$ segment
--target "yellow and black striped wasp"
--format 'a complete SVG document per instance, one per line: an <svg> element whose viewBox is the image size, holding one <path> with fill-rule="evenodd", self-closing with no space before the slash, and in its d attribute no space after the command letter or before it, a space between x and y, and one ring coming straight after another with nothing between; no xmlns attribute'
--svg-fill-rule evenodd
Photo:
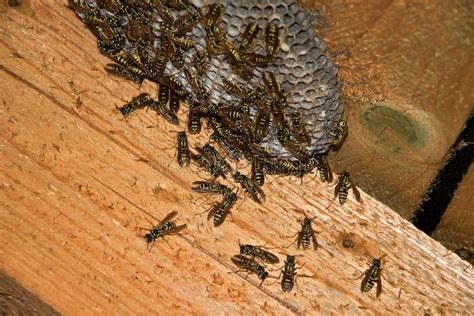
<svg viewBox="0 0 474 316"><path fill-rule="evenodd" d="M381 275L382 269L382 263L381 259L386 256L384 254L382 257L373 259L371 265L359 278L364 277L361 283L361 292L364 293L369 292L373 287L376 282L377 286L376 297L378 298L382 291Z"/></svg>
<svg viewBox="0 0 474 316"><path fill-rule="evenodd" d="M231 259L234 264L241 269L253 273L255 273L261 281L260 285L262 284L269 275L267 271L265 271L265 267L261 265L256 261L254 259L248 258L242 255L234 255Z"/></svg>
<svg viewBox="0 0 474 316"><path fill-rule="evenodd" d="M262 189L249 178L245 175L237 171L232 176L235 182L239 183L246 193L248 193L252 199L256 202L260 204L261 200L265 200L266 196Z"/></svg>
<svg viewBox="0 0 474 316"><path fill-rule="evenodd" d="M158 225L152 227L147 234L144 235L144 238L147 243L147 248L150 253L151 251L152 245L158 238L162 238L167 235L172 235L176 234L185 229L187 225L185 224L177 226L175 222L171 220L178 214L177 211L173 211L167 215Z"/></svg>
<svg viewBox="0 0 474 316"><path fill-rule="evenodd" d="M319 174L319 177L322 182L326 182L331 183L333 179L333 177L331 169L327 159L327 154L321 154L316 156L317 165L317 169Z"/></svg>
<svg viewBox="0 0 474 316"><path fill-rule="evenodd" d="M311 218L307 215L305 211L301 210L296 210L304 215L304 220L298 220L301 224L301 230L291 237L297 236L296 240L289 245L288 247L296 242L298 250L300 247L304 250L308 249L312 241L314 250L317 250L318 244L315 234L321 232L315 231L312 227L312 222L315 217Z"/></svg>
<svg viewBox="0 0 474 316"><path fill-rule="evenodd" d="M199 193L220 194L224 196L225 197L229 196L232 192L230 188L224 185L219 183L216 181L194 181L193 184L192 190L195 192Z"/></svg>
<svg viewBox="0 0 474 316"><path fill-rule="evenodd" d="M267 56L272 60L275 58L280 47L279 30L279 26L274 23L269 23L266 28L265 31L265 36L266 48Z"/></svg>
<svg viewBox="0 0 474 316"><path fill-rule="evenodd" d="M249 256L253 258L257 258L262 261L268 263L272 264L276 264L279 263L279 259L277 256L270 252L266 250L264 250L262 246L258 246L247 244L240 244L240 239L239 242L240 255L244 255Z"/></svg>
<svg viewBox="0 0 474 316"><path fill-rule="evenodd" d="M133 98L131 101L120 107L118 109L123 116L125 117L129 115L132 112L137 109L143 108L145 107L152 102L152 98L151 100L148 93L141 93L141 94Z"/></svg>
<svg viewBox="0 0 474 316"><path fill-rule="evenodd" d="M229 195L225 196L223 200L219 203L213 206L209 211L207 219L209 220L213 217L213 222L215 227L222 225L230 210L237 200L238 197L236 193L230 193Z"/></svg>
<svg viewBox="0 0 474 316"><path fill-rule="evenodd" d="M349 188L350 190L351 188L353 192L357 201L360 201L361 199L360 193L352 181L348 172L344 171L339 174L339 177L338 182L335 188L335 194L334 198L338 197L340 205L341 204L342 205L346 202Z"/></svg>
<svg viewBox="0 0 474 316"><path fill-rule="evenodd" d="M287 257L281 273L282 277L280 282L282 291L287 292L291 292L293 288L296 283L297 278L309 278L313 277L309 275L297 274L296 270L300 269L296 267L296 257L302 255L288 255L287 253Z"/></svg>
<svg viewBox="0 0 474 316"><path fill-rule="evenodd" d="M348 130L347 121L343 119L340 119L337 125L337 129L334 131L329 131L328 133L335 138L333 140L331 143L332 148L336 151L339 149L342 143L346 137L348 133Z"/></svg>
<svg viewBox="0 0 474 316"><path fill-rule="evenodd" d="M177 160L180 167L184 167L182 166L188 167L190 163L191 155L187 138L185 131L179 131L177 135L178 145Z"/></svg>

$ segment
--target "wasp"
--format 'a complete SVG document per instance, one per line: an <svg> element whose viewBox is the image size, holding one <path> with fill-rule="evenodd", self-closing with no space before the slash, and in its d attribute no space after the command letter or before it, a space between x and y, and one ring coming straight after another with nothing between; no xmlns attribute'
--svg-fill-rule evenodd
<svg viewBox="0 0 474 316"><path fill-rule="evenodd" d="M147 248L151 253L152 244L159 238L168 235L176 234L185 229L187 225L185 224L177 226L175 222L171 220L178 214L175 210L166 216L157 226L153 226L149 231L149 233L145 234L144 238L147 243Z"/></svg>
<svg viewBox="0 0 474 316"><path fill-rule="evenodd" d="M267 54L271 59L275 58L278 51L280 45L279 34L279 29L277 25L273 23L269 23L271 24L268 24L265 30L265 34L266 50Z"/></svg>
<svg viewBox="0 0 474 316"><path fill-rule="evenodd" d="M191 40L184 37L173 37L172 40L174 43L175 44L184 50L188 50L194 47L195 43Z"/></svg>
<svg viewBox="0 0 474 316"><path fill-rule="evenodd" d="M219 144L219 145L226 153L229 157L230 158L235 161L239 161L241 154L240 150L232 144L225 138L221 135L216 132L212 134L210 138Z"/></svg>
<svg viewBox="0 0 474 316"><path fill-rule="evenodd" d="M244 255L254 257L252 258L257 258L264 262L271 264L275 264L279 263L279 259L277 256L270 252L263 249L263 248L264 247L247 244L242 245L239 240L240 255Z"/></svg>
<svg viewBox="0 0 474 316"><path fill-rule="evenodd" d="M257 276L261 281L261 282L260 286L269 275L267 271L265 271L265 268L254 260L241 255L234 255L231 260L238 267L246 271L248 271L252 273L255 273Z"/></svg>
<svg viewBox="0 0 474 316"><path fill-rule="evenodd" d="M194 188L193 186L192 190L199 193L206 193L221 194L225 197L229 196L232 192L230 188L224 185L214 181L208 182L210 181L195 181L194 183L193 181Z"/></svg>
<svg viewBox="0 0 474 316"><path fill-rule="evenodd" d="M221 17L223 13L225 8L223 4L219 3L214 3L208 7L208 11L204 17L204 25L206 29L210 29L217 24Z"/></svg>
<svg viewBox="0 0 474 316"><path fill-rule="evenodd" d="M168 122L174 125L179 125L179 120L176 114L166 107L166 105L159 101L152 101L149 107L153 110L158 114L162 116Z"/></svg>
<svg viewBox="0 0 474 316"><path fill-rule="evenodd" d="M205 144L202 149L199 149L204 155L207 159L211 161L215 164L217 168L221 170L223 174L227 174L231 172L232 168L230 166L214 147L213 147L209 144Z"/></svg>
<svg viewBox="0 0 474 316"><path fill-rule="evenodd" d="M381 274L382 268L382 264L381 260L385 255L380 258L376 258L372 260L372 264L364 273L361 277L364 276L364 277L361 283L361 293L369 292L373 287L376 282L377 284L377 288L376 297L378 298L382 291Z"/></svg>
<svg viewBox="0 0 474 316"><path fill-rule="evenodd" d="M233 178L237 183L239 183L246 193L248 193L255 202L260 203L261 203L261 199L265 200L266 197L263 191L250 179L246 176L237 171L237 172L234 173Z"/></svg>
<svg viewBox="0 0 474 316"><path fill-rule="evenodd" d="M196 98L201 102L205 102L204 103L208 102L210 96L209 92L203 83L202 78L198 76L198 75L187 68L185 68L184 71L186 77L192 89L196 94Z"/></svg>
<svg viewBox="0 0 474 316"><path fill-rule="evenodd" d="M181 68L184 64L185 61L183 55L182 57L181 49L175 45L173 36L164 34L166 35L161 37L161 42L162 48L161 46L162 51L167 53L166 54L168 55L171 62L176 68ZM171 86L171 84L178 85L179 83L175 78L171 78L171 79L175 79L174 83L167 84Z"/></svg>
<svg viewBox="0 0 474 316"><path fill-rule="evenodd" d="M188 131L192 134L196 134L200 133L201 129L201 121L200 119L201 117L197 110L199 106L199 104L197 103L193 103L190 107L188 111Z"/></svg>
<svg viewBox="0 0 474 316"><path fill-rule="evenodd" d="M297 166L298 170L298 174L302 176L303 175L306 173L311 172L314 168L319 166L319 162L316 153L312 153L310 156L310 158L304 161L298 163L300 164Z"/></svg>
<svg viewBox="0 0 474 316"><path fill-rule="evenodd" d="M258 156L254 156L252 160L251 173L251 178L253 182L259 186L263 185L265 180L264 175L263 163L261 161Z"/></svg>
<svg viewBox="0 0 474 316"><path fill-rule="evenodd" d="M263 76L263 80L267 89L271 96L273 100L280 100L284 98L285 96L281 91L279 83L273 73L263 73L262 76Z"/></svg>
<svg viewBox="0 0 474 316"><path fill-rule="evenodd" d="M120 106L119 110L122 114L124 117L129 115L132 112L137 109L142 108L149 104L149 103L153 101L149 98L149 94L147 93L141 93L141 94L132 99L132 100L121 107Z"/></svg>
<svg viewBox="0 0 474 316"><path fill-rule="evenodd" d="M180 167L184 166L188 167L190 163L190 152L187 137L185 132L183 131L177 133L177 140L178 146L177 157L177 161Z"/></svg>
<svg viewBox="0 0 474 316"><path fill-rule="evenodd" d="M179 109L180 105L180 97L172 90L170 90L169 104L169 108L173 113L177 113Z"/></svg>
<svg viewBox="0 0 474 316"><path fill-rule="evenodd" d="M244 56L244 60L253 66L264 67L268 64L269 60L270 59L266 56L260 54L254 53L246 53Z"/></svg>
<svg viewBox="0 0 474 316"><path fill-rule="evenodd" d="M200 12L194 12L183 16L179 18L174 22L173 26L175 30L174 33L178 36L182 36L189 32L193 27L199 23L201 16Z"/></svg>
<svg viewBox="0 0 474 316"><path fill-rule="evenodd" d="M334 136L334 138L331 144L334 149L337 150L340 146L347 135L348 133L348 128L347 123L344 119L340 119L336 130L335 132L329 132L330 135Z"/></svg>
<svg viewBox="0 0 474 316"><path fill-rule="evenodd" d="M120 52L121 50L121 46L119 45L117 45L108 41L104 41L99 39L97 42L97 47L99 51L102 55L111 56Z"/></svg>
<svg viewBox="0 0 474 316"><path fill-rule="evenodd" d="M244 118L243 112L241 109L233 107L224 106L220 103L217 112L219 115L223 116L227 119L230 119L231 123L236 123L236 121L239 121Z"/></svg>
<svg viewBox="0 0 474 316"><path fill-rule="evenodd" d="M281 273L282 274L281 285L281 289L285 292L291 292L296 282L297 277L312 277L308 275L297 275L296 260L296 255L287 255L283 269Z"/></svg>
<svg viewBox="0 0 474 316"><path fill-rule="evenodd" d="M238 98L245 98L247 94L247 92L242 89L235 83L227 79L223 79L222 84L221 84L223 89L227 91L230 94Z"/></svg>
<svg viewBox="0 0 474 316"><path fill-rule="evenodd" d="M234 62L241 63L242 61L242 56L239 50L235 48L233 44L230 41L226 40L223 43L223 49Z"/></svg>
<svg viewBox="0 0 474 316"><path fill-rule="evenodd" d="M298 141L306 145L310 145L311 143L311 139L304 125L301 120L301 116L300 112L296 111L294 111L290 113L290 119L293 131L294 131L293 135Z"/></svg>
<svg viewBox="0 0 474 316"><path fill-rule="evenodd" d="M331 183L333 178L331 170L327 160L327 154L324 154L316 156L317 164L317 168L319 173L319 177L322 182L327 182Z"/></svg>
<svg viewBox="0 0 474 316"><path fill-rule="evenodd" d="M219 176L221 176L225 178L225 176L221 170L214 164L208 160L202 155L197 155L191 154L191 159L196 162L197 165L208 172L213 176L216 178Z"/></svg>
<svg viewBox="0 0 474 316"><path fill-rule="evenodd" d="M183 84L180 82L174 77L167 76L163 76L159 79L162 83L163 84L174 90L175 93L181 97L185 96L188 94L187 93L183 88Z"/></svg>
<svg viewBox="0 0 474 316"><path fill-rule="evenodd" d="M309 160L310 156L305 147L298 144L294 142L290 139L291 134L290 131L286 125L283 125L282 127L278 129L277 134L277 138L282 145L289 152L299 160L304 161ZM283 123L286 124L285 120Z"/></svg>
<svg viewBox="0 0 474 316"><path fill-rule="evenodd" d="M274 74L270 73L267 74L263 73L263 78L265 85L273 100L271 103L271 110L273 117L274 122L278 128L282 128L285 124L285 120L283 110L287 107L287 103L285 94L281 91L280 86Z"/></svg>
<svg viewBox="0 0 474 316"><path fill-rule="evenodd" d="M141 85L143 83L145 74L143 73L139 74L130 72L129 69L128 69L117 64L110 64L112 63L105 65L105 69L107 73L129 80Z"/></svg>
<svg viewBox="0 0 474 316"><path fill-rule="evenodd" d="M259 31L259 26L255 23L251 23L246 26L246 27L243 33L242 34L240 43L239 47L239 51L247 53L251 48L254 41Z"/></svg>
<svg viewBox="0 0 474 316"><path fill-rule="evenodd" d="M161 104L161 105L165 106L168 104L170 96L170 90L168 86L164 85L159 85L158 100Z"/></svg>
<svg viewBox="0 0 474 316"><path fill-rule="evenodd" d="M209 117L208 120L208 122L212 129L217 133L226 138L233 135L232 134L231 131L223 124L222 123L218 118L214 117Z"/></svg>
<svg viewBox="0 0 474 316"><path fill-rule="evenodd" d="M215 54L221 53L223 51L223 47L225 40L226 42L225 34L221 29L215 26L212 26L207 32L207 33L205 38L208 55L209 60Z"/></svg>
<svg viewBox="0 0 474 316"><path fill-rule="evenodd" d="M272 175L280 174L287 175L291 174L296 170L297 170L293 162L287 159L279 159L277 160L273 160L270 162L264 165L264 169L265 173Z"/></svg>
<svg viewBox="0 0 474 316"><path fill-rule="evenodd" d="M348 172L347 171L343 171L343 172L339 174L339 177L338 182L335 188L335 199L337 196L341 205L345 203L346 202L349 188L351 188L352 189L354 194L357 201L361 201L361 197L359 192L355 185L353 183Z"/></svg>
<svg viewBox="0 0 474 316"><path fill-rule="evenodd" d="M268 112L268 111L262 109L262 110L259 109L258 113L257 113L255 121L254 136L255 140L259 142L260 141L267 135L268 128L270 123L270 116Z"/></svg>
<svg viewBox="0 0 474 316"><path fill-rule="evenodd" d="M233 192L226 196L225 196L223 200L219 203L213 206L209 211L207 219L210 220L213 216L213 222L215 227L222 225L230 210L237 200L238 197L237 194Z"/></svg>
<svg viewBox="0 0 474 316"><path fill-rule="evenodd" d="M320 233L315 231L314 231L312 227L312 221L314 218L313 219L308 217L304 211L299 211L305 216L302 222L301 223L301 229L297 234L297 240L296 238L297 247L300 248L300 247L304 250L308 249L312 241L313 245L314 250L317 250L318 246L318 243L316 238L315 233Z"/></svg>
<svg viewBox="0 0 474 316"><path fill-rule="evenodd" d="M198 51L193 55L192 60L192 62L195 68L200 75L205 75L209 66L209 61L205 52L203 51Z"/></svg>

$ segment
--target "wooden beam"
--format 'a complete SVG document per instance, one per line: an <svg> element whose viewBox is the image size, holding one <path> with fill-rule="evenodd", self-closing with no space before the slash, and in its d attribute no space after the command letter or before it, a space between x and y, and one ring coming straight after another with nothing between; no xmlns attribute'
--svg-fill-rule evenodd
<svg viewBox="0 0 474 316"><path fill-rule="evenodd" d="M203 213L216 199L191 194L191 182L206 176L194 166L183 170L174 163L175 132L150 112L139 112L124 121L114 108L139 93L135 85L108 76L102 68L108 60L98 54L93 37L61 2L30 1L30 8L4 9L0 22L0 162L0 241L0 265L3 270L61 313L75 314L79 313L98 314L150 313L166 310L189 314L245 313L298 314L319 312L380 314L404 312L461 314L473 309L474 288L472 268L465 270L465 263L385 206L362 192L363 204L357 203L351 196L343 207L333 201L333 187L324 185L307 175L302 185L287 178L269 178L264 188L268 201L260 206L249 199L239 200L232 214L220 228L214 228ZM305 255L297 258L298 265L304 265L299 273L315 276L299 279L294 290L287 294L280 291L279 283L265 282L262 287L254 275L237 274L229 258L238 252L238 240L255 244L265 244L274 251ZM149 227L172 210L180 212L177 221L189 225L184 234L157 241L151 253L147 253L141 226ZM286 248L294 239L289 237L299 230L302 216L297 210L305 210L315 217L314 224L320 246L317 251L299 251L293 246ZM383 256L383 294L377 300L374 292L360 294L360 280L354 280L366 270L372 258ZM190 138L192 145L206 143L207 135ZM344 248L341 243L349 237L354 243L354 248ZM140 91L154 92L155 86L145 83ZM273 276L278 275L278 266L267 266Z"/></svg>
<svg viewBox="0 0 474 316"><path fill-rule="evenodd" d="M474 51L474 28L472 23L473 1L450 1L449 7L443 0L425 1L398 1L382 0L372 1L338 0L334 1L301 1L309 7L319 9L325 22L321 33L338 66L350 129L349 136L338 154L330 157L335 170L346 170L350 172L358 185L406 218L411 218L424 196L468 118L474 110L474 56L468 52Z"/></svg>
<svg viewBox="0 0 474 316"><path fill-rule="evenodd" d="M466 247L469 249L474 249L474 232L473 234L474 221L472 217L472 211L474 208L474 199L473 195L474 183L474 167L471 166L458 187L449 206L432 236L434 238L450 249L454 250L459 248Z"/></svg>

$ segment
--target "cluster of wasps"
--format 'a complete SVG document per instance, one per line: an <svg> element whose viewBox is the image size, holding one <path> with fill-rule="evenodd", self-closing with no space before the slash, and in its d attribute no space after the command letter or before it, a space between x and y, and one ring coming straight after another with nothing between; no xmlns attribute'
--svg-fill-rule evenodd
<svg viewBox="0 0 474 316"><path fill-rule="evenodd" d="M193 192L221 195L223 199L209 209L208 216L216 227L222 225L238 197L237 192L216 180L220 177L232 179L257 204L267 199L262 187L265 182L265 175L285 175L302 177L316 169L321 181L332 183L333 177L326 154L311 152L311 135L306 131L302 113L291 109L288 104L288 93L282 90L276 75L267 69L275 59L280 48L280 27L271 21L262 29L255 23L249 23L242 32L239 43L230 42L220 22L226 7L219 2L200 9L187 0L68 0L68 5L96 37L99 52L114 61L105 66L105 71L112 75L141 85L146 79L157 84L156 98L144 91L117 109L125 118L138 109L150 109L171 124L180 125L178 112L182 103L187 105L187 131L178 131L177 136L177 161L180 167L188 167L192 161L211 176L213 180L193 182ZM241 269L254 273L263 281L270 275L261 262L275 264L279 262L278 257L259 246L240 245L240 254L232 257L232 262ZM259 68L262 82L251 89L228 78L221 78L217 88L224 94L228 95L235 102L216 102L207 84L210 79L208 70L216 58L223 60L229 65L232 72L241 82L255 77L254 69ZM178 213L174 210L144 236L149 250L157 239L180 233L187 225L177 225L174 220ZM281 289L290 293L296 280L296 256L288 254L281 274ZM341 204L345 203L349 189L353 189L356 199L360 201L360 194L352 182L348 172L340 172L335 189L335 196ZM311 227L311 219L305 216L297 240L297 245L305 251L312 243L315 250L318 246L314 231ZM212 131L210 139L218 148L210 143L191 151L186 133L200 134L203 120ZM380 279L380 262L374 261L362 284L362 292L370 290ZM340 119L336 130L327 131L333 138L331 145L337 151L347 134L346 120ZM251 175L246 175L232 168L226 159L237 162L243 158L251 163ZM261 143L273 134L286 152L286 156L280 155ZM261 31L264 35L265 54L254 51L254 42ZM193 32L197 28L202 31L204 41L200 41Z"/></svg>

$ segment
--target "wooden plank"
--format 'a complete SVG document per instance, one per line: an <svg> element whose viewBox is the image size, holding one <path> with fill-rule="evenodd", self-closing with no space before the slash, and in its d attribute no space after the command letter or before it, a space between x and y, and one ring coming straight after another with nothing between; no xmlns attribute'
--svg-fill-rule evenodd
<svg viewBox="0 0 474 316"><path fill-rule="evenodd" d="M106 60L97 53L94 39L60 2L32 2L34 14L25 14L20 10L7 10L0 21L0 84L4 89L0 98L0 217L0 268L63 314L98 314L150 313L166 310L179 314L256 313L281 314L328 313L375 314L404 312L409 313L466 313L473 309L474 285L471 270L463 271L465 264L439 244L419 231L393 211L363 193L363 204L356 203L351 196L343 207L332 203L332 188L306 177L302 186L285 178L269 178L264 188L268 196L266 204L258 205L249 199L241 200L223 226L217 229L207 222L205 212L215 199L191 194L191 182L206 176L195 167L181 169L173 162L175 133L150 113L140 112L126 120L121 119L114 108L138 93L136 86L107 76L103 70ZM255 275L235 274L229 258L238 252L238 240L256 244L266 244L274 250L305 255L297 260L303 267L301 273L315 276L299 280L293 292L286 294L271 280L260 287ZM185 234L158 241L151 253L147 252L140 227L159 220L172 210L179 210L178 222L188 224ZM300 225L297 221L302 215L294 209L303 209L314 215L320 249L303 252L287 246ZM383 294L378 301L374 293L360 294L360 280L353 280L366 269L372 258L384 255ZM349 235L355 244L354 248L343 248L340 243ZM207 136L201 135L190 140L192 144L206 142ZM143 85L140 91L153 91L154 86Z"/></svg>
<svg viewBox="0 0 474 316"><path fill-rule="evenodd" d="M468 118L474 110L474 76L474 56L466 52L474 51L472 16L474 1L450 1L449 7L443 0L425 1L392 1L386 0L368 1L346 0L313 2L303 1L309 7L319 9L326 23L321 32L339 68L339 76L346 105L349 127L349 135L339 153L330 157L335 170L346 170L350 172L358 185L406 218L411 218L424 196Z"/></svg>
<svg viewBox="0 0 474 316"><path fill-rule="evenodd" d="M474 249L474 232L473 234L474 220L472 215L472 211L474 208L474 199L473 195L474 185L474 167L471 166L458 187L451 202L432 236L448 248L454 250L459 248L466 247L469 249Z"/></svg>

